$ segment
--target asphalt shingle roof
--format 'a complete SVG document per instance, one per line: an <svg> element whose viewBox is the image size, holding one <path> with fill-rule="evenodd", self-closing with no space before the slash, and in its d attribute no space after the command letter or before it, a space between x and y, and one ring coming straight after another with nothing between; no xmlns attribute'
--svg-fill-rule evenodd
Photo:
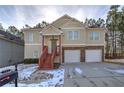
<svg viewBox="0 0 124 93"><path fill-rule="evenodd" d="M14 41L17 43L19 43L24 44L24 40L21 39L21 38L11 34L11 33L3 31L4 30L0 30L0 35L1 35L5 36L3 37L9 40Z"/></svg>

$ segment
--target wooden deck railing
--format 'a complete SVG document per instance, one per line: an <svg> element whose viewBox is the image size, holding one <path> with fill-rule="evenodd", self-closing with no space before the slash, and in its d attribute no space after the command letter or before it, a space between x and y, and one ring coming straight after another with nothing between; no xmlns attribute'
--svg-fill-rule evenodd
<svg viewBox="0 0 124 93"><path fill-rule="evenodd" d="M47 57L48 51L48 47L45 46L43 49L43 53L41 55L39 59L39 67L41 67L44 63Z"/></svg>
<svg viewBox="0 0 124 93"><path fill-rule="evenodd" d="M57 46L53 51L51 57L51 61L50 61L52 65L53 68L53 66L54 60L57 54Z"/></svg>
<svg viewBox="0 0 124 93"><path fill-rule="evenodd" d="M58 44L57 49L57 55L60 55L60 46Z"/></svg>
<svg viewBox="0 0 124 93"><path fill-rule="evenodd" d="M48 47L44 47L43 50L43 52L40 58L39 59L39 69L53 69L54 67L54 62L55 58L57 55L57 46L52 52L52 54L48 54Z"/></svg>

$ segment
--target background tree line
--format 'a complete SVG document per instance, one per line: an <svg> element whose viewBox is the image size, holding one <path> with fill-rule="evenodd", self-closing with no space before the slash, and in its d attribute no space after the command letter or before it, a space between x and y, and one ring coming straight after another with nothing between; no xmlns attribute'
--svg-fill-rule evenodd
<svg viewBox="0 0 124 93"><path fill-rule="evenodd" d="M22 38L20 39L24 39L24 34L22 30L22 29L18 29L18 28L14 26L10 26L6 29L3 27L1 23L0 24L0 30L2 30L10 33L16 36ZM48 23L44 21L40 22L42 23L39 23L32 27L27 24L26 23L24 27L23 25L23 30L25 27L25 29L32 28L43 28L49 24L50 23Z"/></svg>
<svg viewBox="0 0 124 93"><path fill-rule="evenodd" d="M106 51L107 53L111 53L113 57L116 57L118 53L119 54L124 56L123 54L124 52L124 7L120 7L119 5L112 5L110 8L110 9L107 15L106 24L106 28L108 29L107 38L106 45L107 43L106 47ZM122 9L119 9L120 8Z"/></svg>

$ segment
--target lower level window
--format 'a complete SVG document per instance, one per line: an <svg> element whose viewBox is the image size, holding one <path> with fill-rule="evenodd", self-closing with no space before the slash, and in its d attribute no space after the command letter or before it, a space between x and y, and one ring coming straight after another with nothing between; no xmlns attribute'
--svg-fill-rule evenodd
<svg viewBox="0 0 124 93"><path fill-rule="evenodd" d="M36 49L33 54L34 58L38 58L38 51Z"/></svg>

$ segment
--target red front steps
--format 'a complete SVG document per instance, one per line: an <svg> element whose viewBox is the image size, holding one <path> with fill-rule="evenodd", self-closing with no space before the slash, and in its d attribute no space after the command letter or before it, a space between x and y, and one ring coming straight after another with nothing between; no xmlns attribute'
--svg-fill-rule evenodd
<svg viewBox="0 0 124 93"><path fill-rule="evenodd" d="M50 62L51 58L51 54L47 54L47 58L42 66L42 68L44 68L49 69L47 68L51 69L52 68L51 64L53 63Z"/></svg>
<svg viewBox="0 0 124 93"><path fill-rule="evenodd" d="M57 48L51 53L53 54L48 54L48 47L44 47L43 52L40 58L39 59L39 69L53 69L55 67L53 66L55 57L56 56Z"/></svg>

